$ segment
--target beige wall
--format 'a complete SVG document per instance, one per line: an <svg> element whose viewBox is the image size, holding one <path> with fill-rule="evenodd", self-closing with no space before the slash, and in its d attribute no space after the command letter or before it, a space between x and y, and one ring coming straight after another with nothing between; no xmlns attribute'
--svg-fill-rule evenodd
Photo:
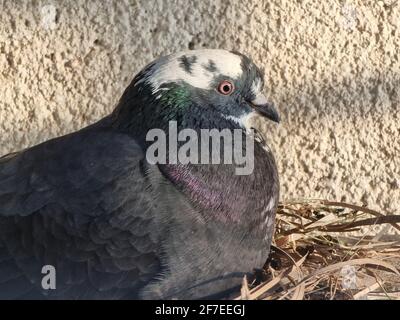
<svg viewBox="0 0 400 320"><path fill-rule="evenodd" d="M80 128L102 117L111 111L124 88L140 68L155 57L190 47L213 47L232 49L246 53L267 70L266 91L279 108L283 119L279 127L268 124L264 126L268 142L274 148L280 169L283 199L298 198L325 198L366 203L375 208L399 212L400 202L400 51L400 1L348 1L254 0L247 3L241 0L217 1L51 1L0 1L0 153L4 154Z"/></svg>

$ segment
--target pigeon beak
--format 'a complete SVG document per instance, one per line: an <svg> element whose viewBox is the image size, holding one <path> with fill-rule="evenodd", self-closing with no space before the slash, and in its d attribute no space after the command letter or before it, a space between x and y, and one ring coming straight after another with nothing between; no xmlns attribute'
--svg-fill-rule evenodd
<svg viewBox="0 0 400 320"><path fill-rule="evenodd" d="M259 93L250 103L252 107L256 112L265 117L277 123L281 122L280 121L280 117L276 109L273 104L269 103L267 99L263 94Z"/></svg>

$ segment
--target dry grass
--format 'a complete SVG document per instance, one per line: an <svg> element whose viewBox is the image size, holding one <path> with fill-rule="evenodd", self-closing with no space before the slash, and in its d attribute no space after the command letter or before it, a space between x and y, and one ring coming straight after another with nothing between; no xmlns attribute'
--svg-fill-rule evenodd
<svg viewBox="0 0 400 320"><path fill-rule="evenodd" d="M334 299L400 299L400 215L384 215L376 211L350 204L317 200L307 201L288 202L281 204L278 210L275 237L275 244L272 249L271 256L263 271L263 282L258 285L248 283L244 278L240 299L270 300L275 299L299 300ZM394 228L398 235L387 235L388 227ZM382 224L389 226L382 228L376 228Z"/></svg>

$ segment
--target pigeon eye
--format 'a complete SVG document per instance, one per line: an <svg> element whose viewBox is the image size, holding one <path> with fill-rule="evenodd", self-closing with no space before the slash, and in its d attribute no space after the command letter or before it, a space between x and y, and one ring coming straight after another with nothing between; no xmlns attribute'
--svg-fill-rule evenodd
<svg viewBox="0 0 400 320"><path fill-rule="evenodd" d="M234 89L234 85L230 82L226 80L225 80L221 82L218 87L218 92L219 92L224 95L228 95L232 93Z"/></svg>

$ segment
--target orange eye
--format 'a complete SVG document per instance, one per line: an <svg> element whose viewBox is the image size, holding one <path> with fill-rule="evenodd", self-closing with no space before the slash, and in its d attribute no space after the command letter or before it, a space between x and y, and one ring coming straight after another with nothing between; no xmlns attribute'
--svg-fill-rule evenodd
<svg viewBox="0 0 400 320"><path fill-rule="evenodd" d="M219 92L224 95L228 95L232 93L234 90L234 85L230 82L226 80L223 80L218 86L218 92Z"/></svg>

